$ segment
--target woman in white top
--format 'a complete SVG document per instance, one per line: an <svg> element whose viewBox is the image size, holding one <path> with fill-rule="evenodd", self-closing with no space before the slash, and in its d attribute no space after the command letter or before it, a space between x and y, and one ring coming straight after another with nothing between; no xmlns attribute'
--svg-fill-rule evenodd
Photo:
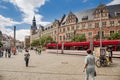
<svg viewBox="0 0 120 80"><path fill-rule="evenodd" d="M88 54L85 59L85 63L84 70L82 71L86 71L85 78L85 80L89 80L89 74L91 76L91 80L95 80L94 75L95 77L94 72L95 74L95 58L92 51L89 49L87 51Z"/></svg>

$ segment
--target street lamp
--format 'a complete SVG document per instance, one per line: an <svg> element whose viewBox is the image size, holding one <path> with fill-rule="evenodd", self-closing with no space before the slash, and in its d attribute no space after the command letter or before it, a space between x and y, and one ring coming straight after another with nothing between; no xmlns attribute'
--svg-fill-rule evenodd
<svg viewBox="0 0 120 80"><path fill-rule="evenodd" d="M74 29L74 42L75 42L76 30L76 26Z"/></svg>
<svg viewBox="0 0 120 80"><path fill-rule="evenodd" d="M12 49L14 56L16 53L16 26L14 26L14 48Z"/></svg>
<svg viewBox="0 0 120 80"><path fill-rule="evenodd" d="M102 15L102 8L100 8L100 50L102 47L102 17L101 19Z"/></svg>

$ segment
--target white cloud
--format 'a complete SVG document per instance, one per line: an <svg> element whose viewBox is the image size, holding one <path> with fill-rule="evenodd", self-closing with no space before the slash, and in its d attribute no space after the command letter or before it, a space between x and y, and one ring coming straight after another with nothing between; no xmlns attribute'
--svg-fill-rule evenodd
<svg viewBox="0 0 120 80"><path fill-rule="evenodd" d="M0 30L4 33L8 35L14 36L13 35L13 30L11 29L6 28L6 26L13 26L17 24L27 23L30 24L32 23L33 16L37 17L36 18L37 25L38 24L45 25L49 23L50 22L43 22L42 20L43 16L39 14L37 14L38 10L38 8L39 8L43 5L44 5L46 1L50 1L48 0L1 0L3 1L12 3L16 8L17 9L19 9L21 11L22 17L23 18L21 22L18 22L14 21L10 18L2 17L4 16L0 15L0 23L1 21L0 26ZM24 41L24 38L25 36L30 34L30 31L27 29L19 29L21 30L17 30L16 33L16 39L19 40ZM3 6L0 7L3 8Z"/></svg>
<svg viewBox="0 0 120 80"><path fill-rule="evenodd" d="M17 30L16 33L16 39L22 41L24 41L25 36L30 35L30 30L28 29L19 29L21 30Z"/></svg>
<svg viewBox="0 0 120 80"><path fill-rule="evenodd" d="M37 23L38 21L39 23L43 21L41 21L43 16L39 14L37 14L38 10L38 8L39 8L43 5L44 5L46 1L49 1L47 0L3 0L9 2L16 6L17 8L18 6L18 8L23 14L22 13L23 17L23 18L22 22L25 23L31 24L32 22L33 16L36 16Z"/></svg>
<svg viewBox="0 0 120 80"><path fill-rule="evenodd" d="M111 2L106 5L111 5L120 4L120 0L112 0Z"/></svg>
<svg viewBox="0 0 120 80"><path fill-rule="evenodd" d="M10 18L7 18L1 15L0 16L0 29L4 35L5 34L6 34L13 37L14 33L13 35L14 31L11 29L7 27L12 27L17 24L22 24L19 22L14 21ZM24 37L25 35L29 35L30 33L30 31L26 29L27 30L23 29L20 29L22 30L16 30L16 39L22 41L24 41Z"/></svg>
<svg viewBox="0 0 120 80"><path fill-rule="evenodd" d="M20 22L13 21L11 18L7 18L1 15L0 16L0 27L11 26L18 24L20 24Z"/></svg>

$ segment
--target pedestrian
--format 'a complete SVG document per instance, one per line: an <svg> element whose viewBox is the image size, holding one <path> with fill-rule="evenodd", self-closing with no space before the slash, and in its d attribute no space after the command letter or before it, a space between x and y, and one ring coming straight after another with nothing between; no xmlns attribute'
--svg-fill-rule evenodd
<svg viewBox="0 0 120 80"><path fill-rule="evenodd" d="M108 52L108 57L110 62L112 63L112 51L109 47Z"/></svg>
<svg viewBox="0 0 120 80"><path fill-rule="evenodd" d="M39 52L38 52L40 56L41 52L41 48L39 48Z"/></svg>
<svg viewBox="0 0 120 80"><path fill-rule="evenodd" d="M25 57L24 58L26 67L28 67L30 55L28 50L26 48L26 54L24 55Z"/></svg>
<svg viewBox="0 0 120 80"><path fill-rule="evenodd" d="M35 52L37 55L38 51L37 48L35 48Z"/></svg>
<svg viewBox="0 0 120 80"><path fill-rule="evenodd" d="M4 55L4 50L2 46L1 48L1 57L5 56Z"/></svg>
<svg viewBox="0 0 120 80"><path fill-rule="evenodd" d="M110 53L111 59L111 64L113 61L112 59L113 55L113 51L114 50L110 49Z"/></svg>
<svg viewBox="0 0 120 80"><path fill-rule="evenodd" d="M95 77L96 76L95 65L95 58L92 51L89 49L87 51L88 54L85 58L85 63L83 72L85 72L85 80L89 80L89 74L91 76L91 80L95 80L94 76Z"/></svg>
<svg viewBox="0 0 120 80"><path fill-rule="evenodd" d="M5 58L7 58L8 53L7 49L4 50Z"/></svg>
<svg viewBox="0 0 120 80"><path fill-rule="evenodd" d="M7 50L8 54L8 58L12 57L11 56L11 48L8 48Z"/></svg>

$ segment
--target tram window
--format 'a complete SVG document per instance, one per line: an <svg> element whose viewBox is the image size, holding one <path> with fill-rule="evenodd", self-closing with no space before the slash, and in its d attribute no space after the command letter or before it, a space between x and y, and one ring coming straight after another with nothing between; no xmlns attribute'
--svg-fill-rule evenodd
<svg viewBox="0 0 120 80"><path fill-rule="evenodd" d="M73 46L69 48L71 49L69 50L74 50L76 48Z"/></svg>
<svg viewBox="0 0 120 80"><path fill-rule="evenodd" d="M55 47L48 47L48 49L55 49Z"/></svg>
<svg viewBox="0 0 120 80"><path fill-rule="evenodd" d="M69 46L65 46L64 49L66 50L70 50L70 47Z"/></svg>
<svg viewBox="0 0 120 80"><path fill-rule="evenodd" d="M114 45L108 45L107 48L108 50L108 48L112 50L114 50Z"/></svg>
<svg viewBox="0 0 120 80"><path fill-rule="evenodd" d="M116 51L120 51L120 44L118 44L116 50Z"/></svg>
<svg viewBox="0 0 120 80"><path fill-rule="evenodd" d="M75 47L75 50L78 50L78 47Z"/></svg>
<svg viewBox="0 0 120 80"><path fill-rule="evenodd" d="M61 49L61 47L58 47L58 49Z"/></svg>
<svg viewBox="0 0 120 80"><path fill-rule="evenodd" d="M84 46L83 49L83 50L87 50L88 48L88 46Z"/></svg>
<svg viewBox="0 0 120 80"><path fill-rule="evenodd" d="M83 48L84 47L80 46L79 45L78 50L83 50Z"/></svg>
<svg viewBox="0 0 120 80"><path fill-rule="evenodd" d="M94 47L99 47L99 45L94 45Z"/></svg>

